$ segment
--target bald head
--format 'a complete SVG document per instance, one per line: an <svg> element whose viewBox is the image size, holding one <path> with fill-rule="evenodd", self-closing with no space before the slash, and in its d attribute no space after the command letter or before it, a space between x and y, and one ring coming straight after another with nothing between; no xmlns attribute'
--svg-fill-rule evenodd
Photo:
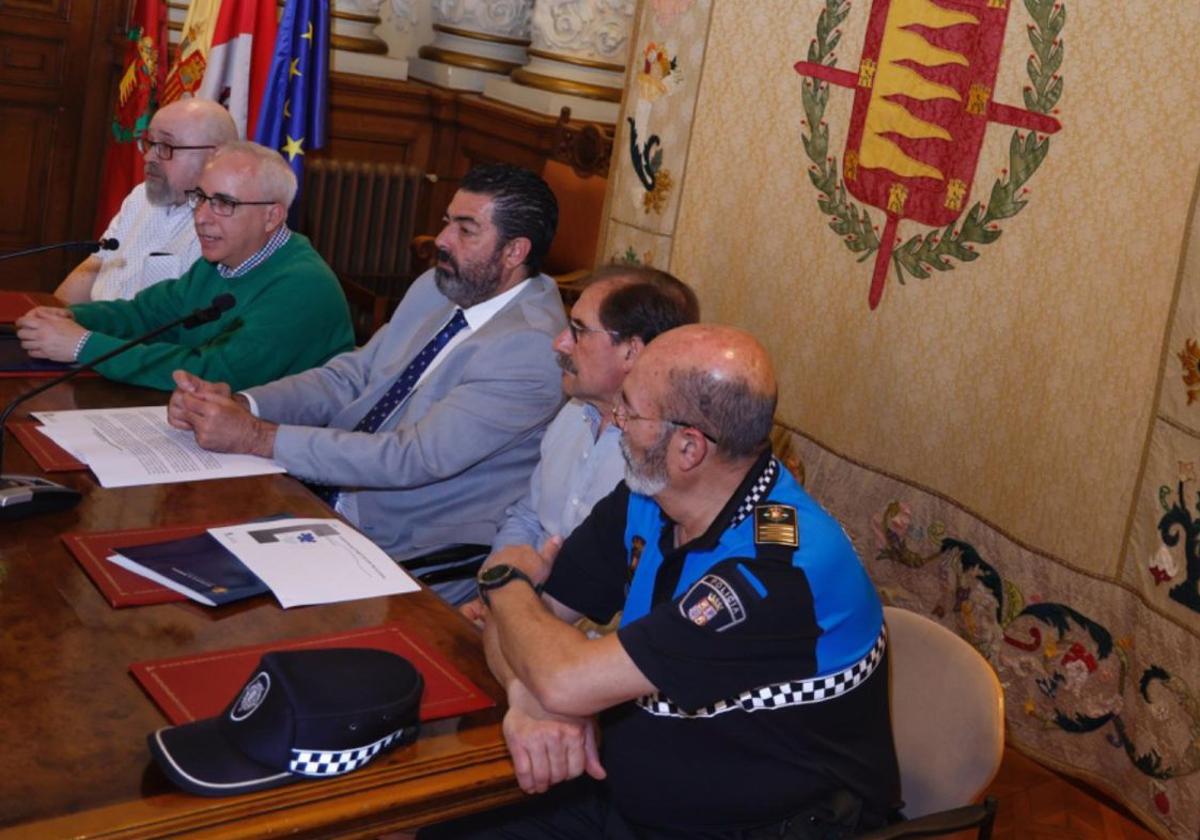
<svg viewBox="0 0 1200 840"><path fill-rule="evenodd" d="M752 335L736 328L714 324L693 324L666 331L648 345L635 367L648 381L657 399L660 415L691 424L717 441L718 450L729 458L756 457L768 444L777 398L775 374L767 351Z"/></svg>
<svg viewBox="0 0 1200 840"><path fill-rule="evenodd" d="M145 193L150 204L157 206L181 205L184 201L186 192L197 185L201 171L219 146L237 140L237 130L227 110L211 100L189 98L171 103L155 113L142 140L145 144Z"/></svg>
<svg viewBox="0 0 1200 840"><path fill-rule="evenodd" d="M236 126L227 109L212 100L193 98L185 98L171 103L156 111L153 123L169 123L181 137L188 139L186 145L209 145L218 146L237 140L238 134Z"/></svg>

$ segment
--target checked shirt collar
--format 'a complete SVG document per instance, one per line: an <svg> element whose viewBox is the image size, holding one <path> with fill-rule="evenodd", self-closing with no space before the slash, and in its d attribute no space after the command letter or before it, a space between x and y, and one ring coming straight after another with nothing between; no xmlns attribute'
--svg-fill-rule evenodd
<svg viewBox="0 0 1200 840"><path fill-rule="evenodd" d="M221 277L225 279L233 279L243 276L264 262L289 240L291 232L285 224L278 227L262 248L251 256L236 268L230 268L223 264L217 264L216 268Z"/></svg>

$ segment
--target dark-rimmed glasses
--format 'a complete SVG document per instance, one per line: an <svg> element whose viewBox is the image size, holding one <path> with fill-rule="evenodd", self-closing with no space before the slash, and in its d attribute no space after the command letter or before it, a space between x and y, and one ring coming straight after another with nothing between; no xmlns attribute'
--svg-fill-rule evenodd
<svg viewBox="0 0 1200 840"><path fill-rule="evenodd" d="M161 141L153 141L143 137L138 137L136 142L139 153L143 154L152 149L158 159L165 161L171 160L175 150L191 150L214 149L216 145L175 145Z"/></svg>
<svg viewBox="0 0 1200 840"><path fill-rule="evenodd" d="M620 333L615 330L589 327L574 318L568 318L568 325L572 338L572 342L578 343L581 334L594 333L607 334L617 341L621 339Z"/></svg>
<svg viewBox="0 0 1200 840"><path fill-rule="evenodd" d="M188 207L194 210L207 201L214 214L224 217L232 216L237 208L244 205L261 206L276 204L276 201L245 201L233 198L220 193L210 196L200 189L196 188L184 192Z"/></svg>
<svg viewBox="0 0 1200 840"><path fill-rule="evenodd" d="M690 428L695 430L714 445L719 444L716 439L696 424L679 420L639 415L631 411L623 401L618 401L611 409L613 422L616 427L624 431L626 424L631 421L643 421L663 423L682 428Z"/></svg>

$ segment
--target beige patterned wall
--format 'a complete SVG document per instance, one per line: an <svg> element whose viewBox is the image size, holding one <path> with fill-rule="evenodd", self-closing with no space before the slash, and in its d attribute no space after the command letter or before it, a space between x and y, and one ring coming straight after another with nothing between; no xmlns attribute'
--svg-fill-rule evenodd
<svg viewBox="0 0 1200 840"><path fill-rule="evenodd" d="M815 29L818 3L758 0L749 5L717 2L670 267L699 286L709 315L751 327L768 340L790 389L783 394L781 417L844 452L946 493L1023 538L1087 569L1114 571L1149 418L1149 402L1129 397L1153 387L1194 172L1200 156L1200 95L1194 69L1185 64L1200 33L1200 10L1138 14L1165 4L1069 2L1060 133L1030 184L1029 204L973 264L900 286L890 277L880 310L866 309L870 268L840 246L817 207L800 144L800 77L791 70ZM997 99L1020 104L1028 17L1013 3ZM980 155L975 191L985 193L1005 166L1011 128L992 126ZM833 154L841 155L852 92L834 88L827 114ZM867 3L854 3L838 52L847 64L859 53ZM1178 45L1149 58L1121 44L1121 32L1136 31L1138 44ZM901 222L902 238L923 228ZM1085 513L1089 527L1071 527Z"/></svg>
<svg viewBox="0 0 1200 840"><path fill-rule="evenodd" d="M893 267L878 309L867 305L872 266L845 247L818 205L804 146L803 78L791 66L806 57L822 9L847 4L826 0L644 0L639 15L610 191L604 254L665 266L698 288L706 318L749 327L771 348L784 383L778 420L797 434L813 486L826 491L873 571L899 601L945 611L1005 675L1010 668L1010 731L1053 763L1073 768L1121 795L1161 831L1195 838L1200 821L1200 726L1200 668L1191 661L1200 622L1200 523L1175 526L1176 541L1161 539L1159 523L1179 502L1181 522L1200 518L1200 232L1187 259L1183 254L1200 157L1200 80L1193 46L1200 41L1200 3L1064 1L1062 93L1054 111L1062 126L1019 198L1028 202L970 262L900 283ZM1017 670L1029 678L1031 664L1004 659L1022 646L1027 622L1055 621L1030 604L1065 605L1084 618L1030 656L1047 667L1079 669L1062 659L1073 632L1097 645L1093 687L1118 680L1081 704L1105 722L1066 738L1055 717L1054 690L1018 689ZM883 549L893 519L903 544L915 527L925 560L978 577L979 564L947 559L945 537L967 541L1004 586L985 590L992 642L963 603L945 603L896 571L913 558ZM993 100L1022 108L1033 13L1044 0L1012 0ZM1011 127L993 123L986 132L968 204L988 200L994 181L1009 179ZM838 67L857 72L872 0L852 0L835 53ZM854 91L832 86L825 113L830 155L842 160ZM634 165L631 130L639 152L660 152L652 190ZM918 223L900 221L900 240L929 232ZM665 50L667 64L638 60ZM1170 701L1153 695L1159 685L1169 687ZM1196 396L1188 401L1188 363ZM879 229L885 216L866 208Z"/></svg>

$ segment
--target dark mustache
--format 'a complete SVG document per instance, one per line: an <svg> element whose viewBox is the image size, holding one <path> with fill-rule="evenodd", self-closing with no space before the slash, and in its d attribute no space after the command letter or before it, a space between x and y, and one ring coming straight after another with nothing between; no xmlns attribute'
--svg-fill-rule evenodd
<svg viewBox="0 0 1200 840"><path fill-rule="evenodd" d="M442 247L438 247L436 252L439 263L440 262L448 263L451 268L457 273L459 268L457 262L446 249Z"/></svg>
<svg viewBox="0 0 1200 840"><path fill-rule="evenodd" d="M556 352L556 360L559 367L566 372L573 374L577 374L577 369L572 359L567 355L560 352Z"/></svg>

